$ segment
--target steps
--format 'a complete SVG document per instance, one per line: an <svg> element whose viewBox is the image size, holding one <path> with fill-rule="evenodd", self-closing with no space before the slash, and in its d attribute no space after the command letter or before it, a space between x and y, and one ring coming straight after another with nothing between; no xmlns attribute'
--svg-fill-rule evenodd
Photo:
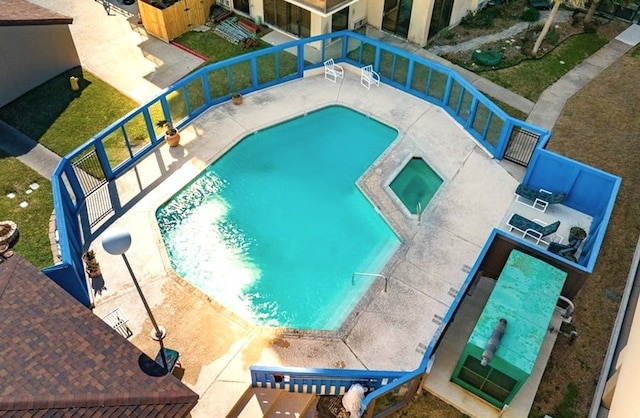
<svg viewBox="0 0 640 418"><path fill-rule="evenodd" d="M316 399L315 395L304 393L291 392L275 389L253 388L249 388L228 414L226 418L256 418L263 417L267 418L292 417L304 418L308 416L313 416L307 414L313 412Z"/></svg>

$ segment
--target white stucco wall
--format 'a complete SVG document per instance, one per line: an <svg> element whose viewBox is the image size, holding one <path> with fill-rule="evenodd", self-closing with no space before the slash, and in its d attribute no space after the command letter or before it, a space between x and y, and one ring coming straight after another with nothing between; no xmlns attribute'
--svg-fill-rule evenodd
<svg viewBox="0 0 640 418"><path fill-rule="evenodd" d="M7 26L0 27L0 38L6 42L0 42L0 54L3 58L0 63L0 106L5 105L25 93L66 70L80 65L80 60L73 41L68 25L41 25Z"/></svg>

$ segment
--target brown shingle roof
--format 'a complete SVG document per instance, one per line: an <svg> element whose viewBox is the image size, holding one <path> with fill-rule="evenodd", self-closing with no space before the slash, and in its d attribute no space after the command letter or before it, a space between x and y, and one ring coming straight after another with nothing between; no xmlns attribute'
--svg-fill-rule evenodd
<svg viewBox="0 0 640 418"><path fill-rule="evenodd" d="M57 414L68 416L98 416L102 417L131 416L185 416L196 404L198 396L171 374L155 377L143 371L139 364L153 361L20 256L15 255L0 265L0 371L0 417Z"/></svg>
<svg viewBox="0 0 640 418"><path fill-rule="evenodd" d="M73 19L35 4L29 2L25 0L0 0L0 26L13 26L36 25L71 24Z"/></svg>

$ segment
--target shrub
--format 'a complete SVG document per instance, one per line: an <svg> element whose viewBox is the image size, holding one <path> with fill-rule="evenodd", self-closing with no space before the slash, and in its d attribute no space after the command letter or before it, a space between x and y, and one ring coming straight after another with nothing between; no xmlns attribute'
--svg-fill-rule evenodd
<svg viewBox="0 0 640 418"><path fill-rule="evenodd" d="M498 16L500 12L497 7L490 7L479 11L475 14L470 11L462 18L461 23L462 27L473 28L489 28L493 27L494 20Z"/></svg>
<svg viewBox="0 0 640 418"><path fill-rule="evenodd" d="M554 29L551 29L547 34L545 38L546 41L550 44L556 46L559 42L560 36L559 32Z"/></svg>
<svg viewBox="0 0 640 418"><path fill-rule="evenodd" d="M446 28L441 32L440 36L445 39L450 40L452 40L456 35L452 30L451 32L450 28Z"/></svg>
<svg viewBox="0 0 640 418"><path fill-rule="evenodd" d="M529 7L525 7L522 12L520 16L520 19L527 22L534 22L539 20L540 18L540 13L538 9Z"/></svg>
<svg viewBox="0 0 640 418"><path fill-rule="evenodd" d="M593 23L588 23L584 25L584 32L590 34L595 34L597 31L597 25Z"/></svg>

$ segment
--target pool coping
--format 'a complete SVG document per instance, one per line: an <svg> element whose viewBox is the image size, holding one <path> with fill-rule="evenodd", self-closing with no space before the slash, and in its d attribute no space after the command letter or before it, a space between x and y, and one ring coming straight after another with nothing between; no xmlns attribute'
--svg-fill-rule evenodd
<svg viewBox="0 0 640 418"><path fill-rule="evenodd" d="M335 84L325 80L321 73L245 96L243 105L222 104L207 111L182 130L183 141L177 150L163 146L153 152L135 168L115 181L122 204L128 211L113 224L131 230L134 242L127 255L158 321L169 329L166 345L180 348L186 373L182 380L202 396L197 409L205 416L225 415L249 381L248 367L252 364L361 369L413 370L423 357L424 349L438 329L439 323L493 228L498 226L513 199L516 180L487 155L453 118L437 107L385 85L367 91L359 84L359 74L346 67L345 79ZM403 243L382 271L389 272L389 292L383 293L384 281L377 279L338 331L306 332L286 329L262 328L246 322L173 273L157 226L147 225L157 207L247 134L330 104L343 105L395 128L406 141L394 141L356 182L400 238L411 238L411 244ZM388 181L399 167L400 154L409 149L427 154L426 161L445 181L425 212L421 225L415 225L415 216L407 217L389 195ZM98 316L116 307L122 307L129 317L133 343L144 351L156 350L146 331L150 325L122 264L95 245L109 289L97 295L95 312ZM206 319L214 316L224 323L208 334L200 331L199 317ZM235 342L220 344L217 329L236 336ZM189 301L176 316L172 301L183 297ZM193 318L194 307L200 308L195 322L185 327L182 318ZM476 189L477 171L487 176L481 190ZM448 159L435 166L430 162L443 156ZM393 168L377 173L376 168L383 165ZM450 205L463 205L458 210Z"/></svg>

